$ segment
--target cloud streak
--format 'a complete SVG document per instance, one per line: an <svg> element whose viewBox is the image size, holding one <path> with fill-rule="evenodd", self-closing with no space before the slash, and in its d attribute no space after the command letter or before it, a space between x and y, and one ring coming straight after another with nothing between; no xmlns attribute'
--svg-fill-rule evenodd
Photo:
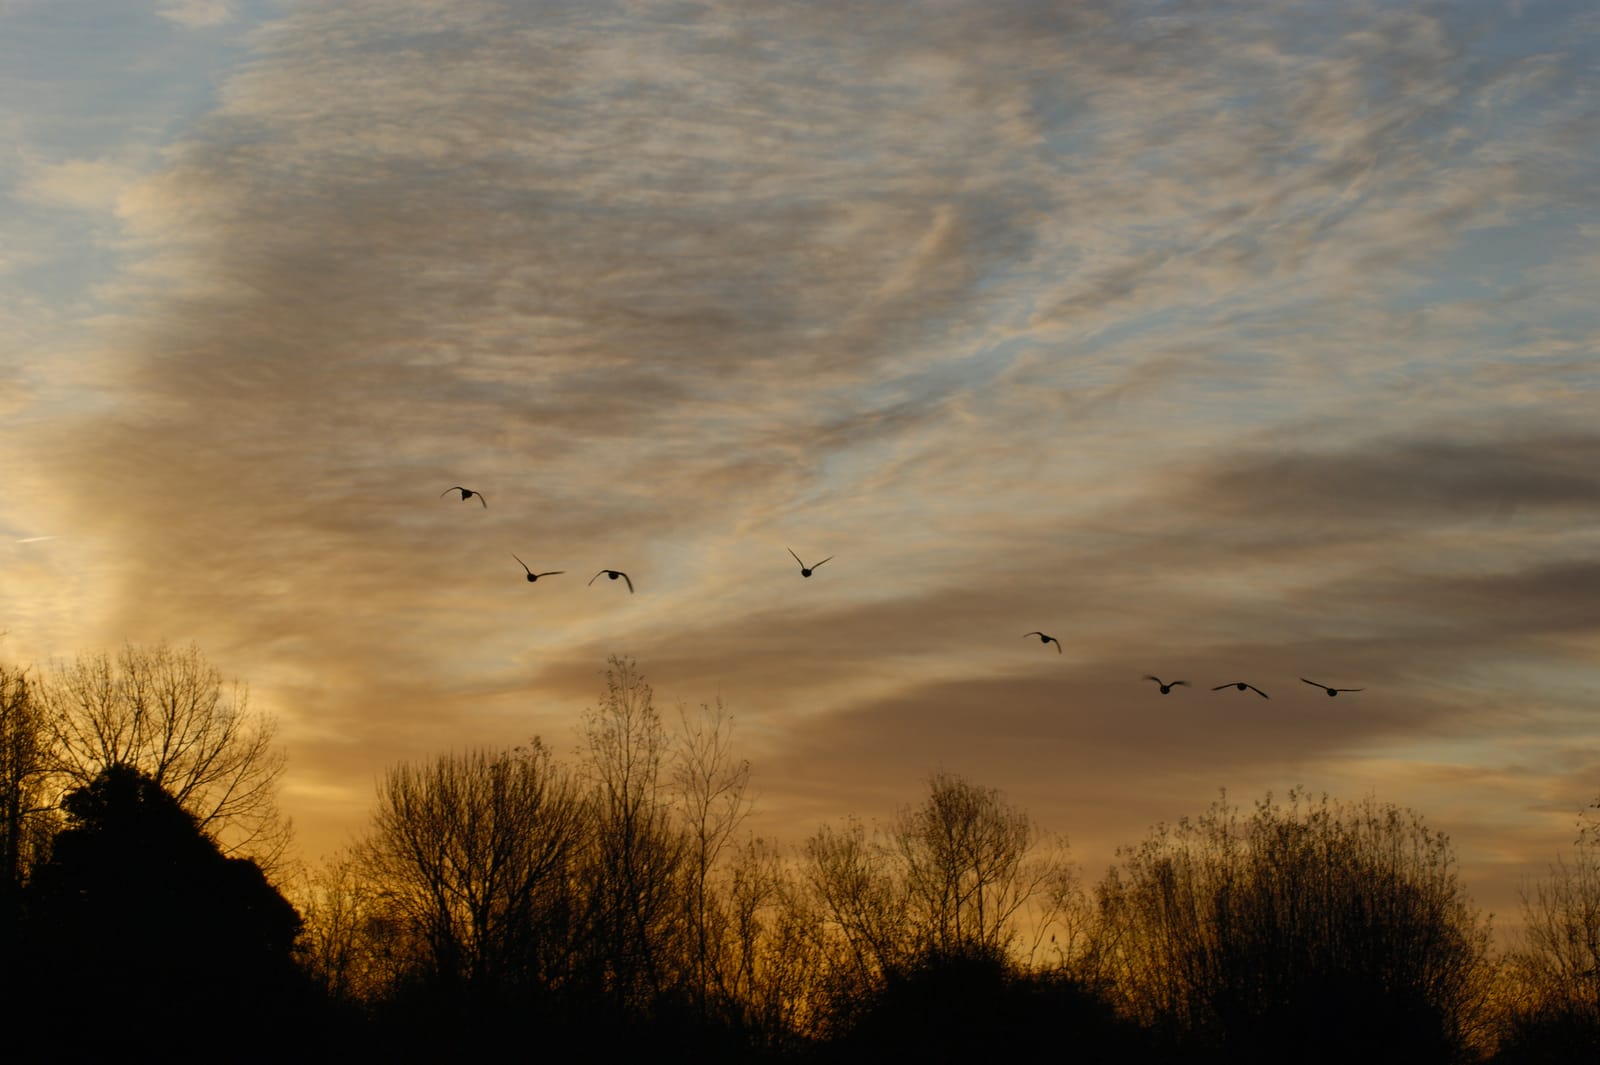
<svg viewBox="0 0 1600 1065"><path fill-rule="evenodd" d="M153 170L107 184L97 163L37 171L12 192L108 215L124 267L96 295L114 308L72 384L34 390L39 364L0 376L0 402L25 411L37 431L5 442L7 461L38 471L40 510L3 512L20 539L43 527L85 546L93 594L64 592L65 554L33 563L22 584L55 614L38 622L45 656L142 638L197 639L281 713L314 850L354 820L358 793L390 759L569 730L608 652L632 652L666 699L723 696L748 720L792 821L883 797L940 764L982 775L1068 820L1113 795L1126 813L1086 833L1100 843L1204 803L1219 785L1356 782L1389 756L1486 773L1541 812L1517 823L1543 842L1579 781L1536 788L1496 756L1451 744L1473 729L1510 741L1522 728L1592 744L1594 733L1562 716L1594 690L1591 533L1600 445L1592 434L1595 257L1569 234L1592 168L1592 24L1414 8L1218 5L1147 16L1123 5L536 4L364 0L300 4L250 33L250 52ZM1169 670L1259 683L1272 702L1185 691L1160 701L1138 677ZM626 568L640 594L620 600L569 576L527 585L510 552L546 569ZM1374 693L1328 706L1296 678L1325 674ZM1461 777L1443 769L1424 809L1468 809ZM227 4L163 8L185 26L212 25ZM783 551L838 560L803 583ZM451 483L483 489L488 509L437 498ZM1541 686L1528 710L1526 677L1543 667L1573 679ZM1035 627L1062 638L1062 657L1022 640Z"/></svg>

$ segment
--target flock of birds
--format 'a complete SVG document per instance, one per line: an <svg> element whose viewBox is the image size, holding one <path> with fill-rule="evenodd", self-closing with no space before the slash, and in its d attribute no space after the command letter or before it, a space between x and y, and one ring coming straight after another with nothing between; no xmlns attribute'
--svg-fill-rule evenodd
<svg viewBox="0 0 1600 1065"><path fill-rule="evenodd" d="M1269 695L1252 684L1242 681L1234 681L1215 686L1211 691L1220 691L1231 687L1240 691L1251 690L1264 699L1270 699ZM1164 695L1169 694L1174 687L1183 686L1190 686L1190 682L1183 680L1166 682L1153 675L1146 675L1144 679L1155 682L1159 688L1160 694ZM1322 690L1330 697L1336 696L1341 692L1355 692L1364 690L1364 688L1341 688L1333 687L1301 677L1302 682Z"/></svg>
<svg viewBox="0 0 1600 1065"><path fill-rule="evenodd" d="M459 499L464 502L476 499L482 507L487 508L486 496L478 490L456 485L445 489L439 496L443 498L453 492L459 493ZM635 591L631 576L620 569L602 568L591 577L586 584L591 586L602 574L612 581L620 579L625 582L631 595ZM525 571L525 579L529 582L536 582L541 578L563 574L567 571L536 571L513 552L512 556ZM809 578L818 567L831 560L833 555L807 566L791 549L787 549L798 564L802 578Z"/></svg>
<svg viewBox="0 0 1600 1065"><path fill-rule="evenodd" d="M440 494L441 498L458 491L463 502L476 498L482 507L487 508L486 497L479 491L456 484ZM602 568L586 584L591 585L602 575L613 581L620 578L626 582L631 595L635 590L630 576L622 570ZM1211 691L1220 691L1231 687L1241 691L1252 691L1263 699L1270 699L1269 695L1254 685L1244 681L1235 681L1214 686ZM1155 675L1146 675L1143 679L1155 682L1161 695L1169 695L1174 687L1191 687L1188 680L1164 681ZM832 559L831 555L808 566L791 548L785 548L799 565L802 578L810 578L816 569ZM535 582L540 578L563 574L565 570L536 572L513 553L512 557L525 569L526 581ZM1365 688L1341 688L1330 686L1302 677L1304 683L1323 690L1331 698L1342 692L1359 692ZM1024 634L1023 638L1038 637L1042 644L1055 643L1058 654L1062 653L1061 643L1056 637L1035 630Z"/></svg>

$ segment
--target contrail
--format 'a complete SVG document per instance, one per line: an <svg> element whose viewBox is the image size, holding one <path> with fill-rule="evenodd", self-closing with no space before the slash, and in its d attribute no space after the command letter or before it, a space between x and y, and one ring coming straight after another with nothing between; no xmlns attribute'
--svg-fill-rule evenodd
<svg viewBox="0 0 1600 1065"><path fill-rule="evenodd" d="M13 541L20 544L31 543L52 540L56 538L55 536L38 536L36 537L24 538Z"/></svg>

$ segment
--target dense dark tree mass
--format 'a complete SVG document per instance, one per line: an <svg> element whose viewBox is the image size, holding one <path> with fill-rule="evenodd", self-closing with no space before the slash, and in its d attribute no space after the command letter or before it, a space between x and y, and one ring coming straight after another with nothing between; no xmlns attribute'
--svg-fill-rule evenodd
<svg viewBox="0 0 1600 1065"><path fill-rule="evenodd" d="M221 1056L253 1056L269 1044L285 1009L303 1009L308 1002L299 990L309 986L294 962L293 949L302 922L294 908L266 879L252 860L225 857L184 809L150 777L128 766L113 766L62 800L67 825L55 836L48 859L36 866L22 895L23 921L18 969L28 978L18 995L34 1017L55 1017L61 1025L50 1036L64 1051L156 1053L187 1046L198 1052L211 1046ZM248 1032L251 1048L236 1045Z"/></svg>
<svg viewBox="0 0 1600 1065"><path fill-rule="evenodd" d="M751 767L733 754L729 721L719 706L664 722L634 664L613 658L600 703L583 717L581 757L564 765L539 741L507 751L467 751L392 767L380 783L370 832L350 850L299 880L292 905L255 860L231 856L218 840L247 814L249 840L271 819L270 791L239 807L204 782L219 779L148 741L143 710L123 716L120 689L70 704L89 727L68 734L42 714L25 673L0 669L0 846L7 1051L58 1059L274 1060L336 1057L459 1060L512 1045L589 1060L854 1062L1032 1060L1080 1062L1579 1063L1600 1061L1600 840L1586 821L1573 852L1527 893L1521 943L1499 958L1457 878L1449 842L1411 813L1370 800L1352 805L1296 794L1243 812L1223 801L1128 848L1091 892L1064 847L997 791L941 771L923 796L871 830L859 821L823 826L797 849L740 835ZM254 730L213 712L214 677L190 651L196 698L170 720L223 723L193 732L231 759L228 780L271 782L281 761ZM91 734L106 761L85 780Z"/></svg>

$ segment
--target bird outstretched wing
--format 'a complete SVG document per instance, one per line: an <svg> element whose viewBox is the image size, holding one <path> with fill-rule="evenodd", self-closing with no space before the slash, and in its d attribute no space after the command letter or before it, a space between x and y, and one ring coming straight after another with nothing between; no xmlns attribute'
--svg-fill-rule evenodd
<svg viewBox="0 0 1600 1065"><path fill-rule="evenodd" d="M634 590L631 579L625 571L616 570L602 569L593 576L587 584L591 586L598 577L602 575L606 575L610 576L614 579L619 576L624 580L628 587L631 595Z"/></svg>

